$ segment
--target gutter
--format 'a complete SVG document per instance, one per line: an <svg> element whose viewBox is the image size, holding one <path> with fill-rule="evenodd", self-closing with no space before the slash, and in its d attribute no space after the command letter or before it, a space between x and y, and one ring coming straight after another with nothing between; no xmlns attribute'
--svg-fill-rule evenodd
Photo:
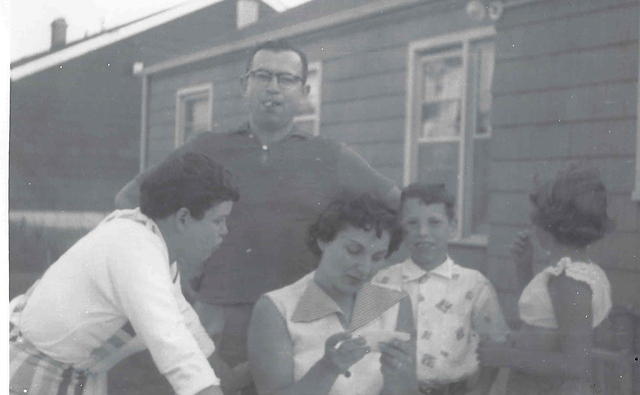
<svg viewBox="0 0 640 395"><path fill-rule="evenodd" d="M10 70L10 77L12 81L16 81L41 71L63 64L68 61L96 50L151 29L220 2L223 0L197 0L183 3L175 7L152 15L148 17L144 17L138 21L114 28L98 35L76 44L71 43L68 47L26 63L20 65Z"/></svg>

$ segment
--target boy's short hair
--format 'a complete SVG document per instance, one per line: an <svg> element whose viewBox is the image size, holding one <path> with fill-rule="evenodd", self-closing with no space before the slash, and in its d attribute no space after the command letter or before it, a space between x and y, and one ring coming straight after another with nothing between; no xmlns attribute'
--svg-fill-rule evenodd
<svg viewBox="0 0 640 395"><path fill-rule="evenodd" d="M239 197L238 189L231 183L231 174L222 166L203 154L189 152L171 156L164 162L152 171L143 181L140 187L140 211L152 219L163 219L176 212L181 208L187 208L194 219L202 219L205 212L215 205L225 201L237 201Z"/></svg>
<svg viewBox="0 0 640 395"><path fill-rule="evenodd" d="M455 198L449 193L448 193L444 184L429 184L416 182L404 187L401 193L401 209L408 199L418 199L425 205L438 204L440 203L444 204L446 213L449 221L455 220Z"/></svg>

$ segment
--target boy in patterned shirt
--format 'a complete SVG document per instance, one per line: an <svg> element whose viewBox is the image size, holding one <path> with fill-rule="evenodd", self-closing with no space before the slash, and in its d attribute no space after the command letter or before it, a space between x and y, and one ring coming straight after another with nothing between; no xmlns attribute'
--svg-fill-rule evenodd
<svg viewBox="0 0 640 395"><path fill-rule="evenodd" d="M374 282L405 291L410 295L413 306L416 334L415 350L411 350L413 344L396 342L382 348L383 373L388 381L393 381L393 376L405 378L394 381L405 387L409 381L416 391L409 389L411 393L446 395L461 394L488 394L497 371L479 367L476 353L479 341L484 338L499 342L505 341L508 330L493 286L480 272L457 265L448 255L448 242L455 233L456 227L453 196L449 195L443 185L429 185L414 183L402 190L400 212L402 225L405 232L405 245L412 256L408 260L383 270L376 275Z"/></svg>

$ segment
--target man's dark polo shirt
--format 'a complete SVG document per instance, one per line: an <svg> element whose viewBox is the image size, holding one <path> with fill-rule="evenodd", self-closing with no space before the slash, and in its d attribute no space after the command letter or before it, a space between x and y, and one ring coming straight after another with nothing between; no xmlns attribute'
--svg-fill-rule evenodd
<svg viewBox="0 0 640 395"><path fill-rule="evenodd" d="M296 132L264 149L246 127L233 132L223 134L205 133L193 138L175 152L193 151L202 153L224 166L232 173L241 198L235 203L227 224L229 232L219 249L208 259L200 289L200 300L215 304L254 303L262 294L293 282L316 267L318 258L311 253L306 244L307 229L316 219L321 211L336 197L346 191L354 193L368 192L386 199L394 183L375 171L356 153L342 144L329 139Z"/></svg>

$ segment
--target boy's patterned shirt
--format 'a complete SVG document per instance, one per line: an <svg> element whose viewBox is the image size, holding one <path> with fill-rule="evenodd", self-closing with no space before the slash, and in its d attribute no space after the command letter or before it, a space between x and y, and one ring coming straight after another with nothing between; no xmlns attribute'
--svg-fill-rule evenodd
<svg viewBox="0 0 640 395"><path fill-rule="evenodd" d="M420 381L438 385L459 381L477 372L478 364L476 351L480 339L485 338L500 342L505 340L509 331L502 314L495 290L491 284L480 272L457 265L448 257L445 262L428 272L419 267L410 259L383 270L376 275L372 282L407 292L411 298L417 333L417 376Z"/></svg>

